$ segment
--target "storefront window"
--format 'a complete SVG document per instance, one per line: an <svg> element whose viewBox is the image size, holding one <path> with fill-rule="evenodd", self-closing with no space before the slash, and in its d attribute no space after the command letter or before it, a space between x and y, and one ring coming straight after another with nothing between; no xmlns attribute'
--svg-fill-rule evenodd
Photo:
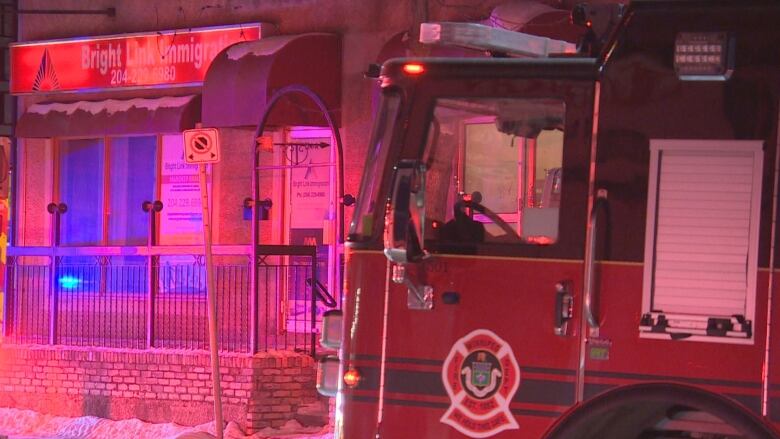
<svg viewBox="0 0 780 439"><path fill-rule="evenodd" d="M108 179L110 194L110 209L108 213L108 245L146 245L148 237L148 214L141 209L142 202L154 200L155 191L156 159L157 140L155 136L112 138L110 148L110 170Z"/></svg>
<svg viewBox="0 0 780 439"><path fill-rule="evenodd" d="M61 216L60 244L68 246L80 246L101 245L103 236L103 211L104 189L103 180L104 176L105 146L102 139L78 139L61 141L59 151L59 201L67 206L67 212Z"/></svg>

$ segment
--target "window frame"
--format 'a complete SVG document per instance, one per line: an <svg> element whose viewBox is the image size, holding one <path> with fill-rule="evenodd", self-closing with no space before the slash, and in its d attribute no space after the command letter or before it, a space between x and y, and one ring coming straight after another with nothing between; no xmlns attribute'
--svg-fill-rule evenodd
<svg viewBox="0 0 780 439"><path fill-rule="evenodd" d="M388 88L397 86L403 94L404 102L393 146L394 155L389 158L382 176L383 182L382 202L388 201L387 191L394 173L393 167L400 160L423 160L437 99L509 97L559 99L565 106L562 170L565 175L559 206L567 211L560 219L558 241L549 245L520 245L501 243L491 244L490 248L476 248L468 255L553 260L580 263L584 257L585 228L588 212L589 177L592 164L592 152L597 136L598 126L594 124L593 111L597 106L599 91L596 66L592 60L548 60L541 64L534 60L508 65L508 70L497 71L492 67L488 71L476 66L462 75L423 75L412 82L389 80ZM382 249L381 233L376 232L369 242L350 239L352 248ZM446 246L434 244L427 250L439 254L461 254ZM476 78L478 72L479 80L472 83L469 78ZM564 74L560 67L565 64L567 68Z"/></svg>
<svg viewBox="0 0 780 439"><path fill-rule="evenodd" d="M92 245L63 245L63 247L106 247L109 240L109 223L111 199L110 180L112 138L155 137L155 167L154 198L159 200L161 193L161 178L162 140L164 133L147 133L145 134L115 135L87 136L66 136L52 138L52 167L53 173L51 199L60 202L61 198L61 186L60 181L62 161L62 151L64 142L75 140L85 140L96 139L102 141L103 151L103 163L102 182L103 196L101 208L101 239L99 243ZM123 244L118 247L137 246L129 244ZM155 232L159 235L159 226ZM155 241L160 237L155 236ZM49 245L55 245L51 241Z"/></svg>

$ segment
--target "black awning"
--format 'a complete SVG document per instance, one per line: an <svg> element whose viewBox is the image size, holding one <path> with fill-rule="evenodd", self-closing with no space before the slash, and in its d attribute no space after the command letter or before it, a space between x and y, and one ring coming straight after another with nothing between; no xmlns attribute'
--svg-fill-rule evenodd
<svg viewBox="0 0 780 439"><path fill-rule="evenodd" d="M98 101L54 102L33 104L23 113L17 123L15 136L25 138L43 138L67 136L92 136L173 133L179 133L187 129L193 128L200 119L201 102L199 94L186 96L172 96L156 98L112 99Z"/></svg>
<svg viewBox="0 0 780 439"><path fill-rule="evenodd" d="M340 37L334 34L312 33L298 35L266 37L256 41L238 43L223 50L213 61L207 72L203 88L203 124L210 127L257 126L273 94L281 88L290 85L303 85L319 96L333 116L336 124L340 124L341 75L341 60ZM316 105L304 96L291 95L280 100L271 112L267 125L301 125L324 126L325 120Z"/></svg>

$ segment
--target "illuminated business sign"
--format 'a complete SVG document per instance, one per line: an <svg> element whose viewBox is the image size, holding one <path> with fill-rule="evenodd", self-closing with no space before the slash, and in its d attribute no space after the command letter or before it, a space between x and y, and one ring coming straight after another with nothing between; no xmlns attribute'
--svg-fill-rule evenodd
<svg viewBox="0 0 780 439"><path fill-rule="evenodd" d="M147 33L46 41L13 44L10 48L11 69L10 88L12 94L23 94L154 86L195 85L201 84L211 62L224 48L238 42L259 39L267 28L259 23Z"/></svg>

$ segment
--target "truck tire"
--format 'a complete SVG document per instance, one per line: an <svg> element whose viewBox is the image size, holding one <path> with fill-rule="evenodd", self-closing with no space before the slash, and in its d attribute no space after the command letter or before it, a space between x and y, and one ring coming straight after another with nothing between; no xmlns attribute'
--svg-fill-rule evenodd
<svg viewBox="0 0 780 439"><path fill-rule="evenodd" d="M669 383L650 383L626 386L606 392L573 408L554 424L546 434L544 439L598 439L609 438L632 439L652 439L698 437L712 439L780 439L778 432L744 407L729 399L691 386Z"/></svg>

